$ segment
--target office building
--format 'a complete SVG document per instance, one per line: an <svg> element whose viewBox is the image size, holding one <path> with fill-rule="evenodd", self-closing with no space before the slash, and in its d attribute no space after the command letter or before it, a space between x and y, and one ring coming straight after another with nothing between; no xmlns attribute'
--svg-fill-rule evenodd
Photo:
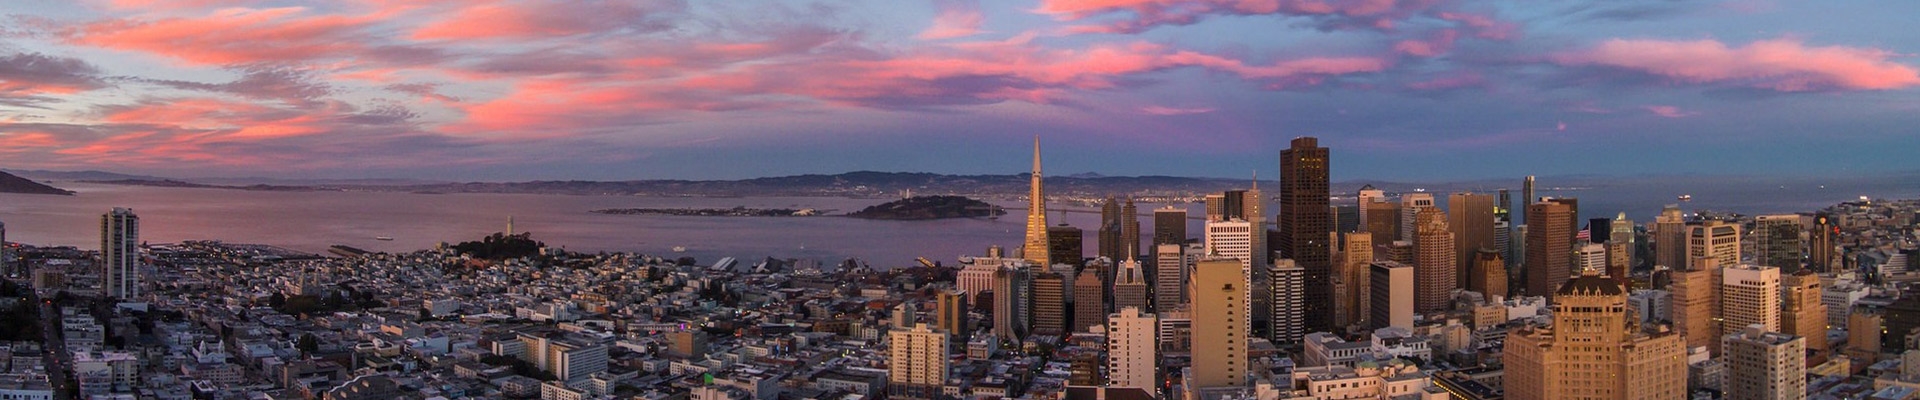
<svg viewBox="0 0 1920 400"><path fill-rule="evenodd" d="M1710 260L1695 265L1704 268L1696 270L1688 269L1671 271L1671 282L1667 289L1670 293L1671 303L1671 320L1675 330L1683 339L1688 348L1701 347L1718 348L1720 341L1718 318L1718 301L1722 277L1716 261Z"/></svg>
<svg viewBox="0 0 1920 400"><path fill-rule="evenodd" d="M1447 210L1447 225L1454 237L1455 265L1465 268L1472 265L1477 256L1477 251L1482 248L1492 249L1497 247L1495 230L1496 216L1495 198L1491 195L1462 192L1449 195ZM1468 278L1467 274L1460 274L1456 287L1466 287Z"/></svg>
<svg viewBox="0 0 1920 400"><path fill-rule="evenodd" d="M1436 208L1430 207L1421 210L1417 213L1415 264L1416 277L1415 310L1419 313L1443 312L1451 307L1451 291L1458 287L1457 255L1454 247L1455 237L1449 228L1444 214Z"/></svg>
<svg viewBox="0 0 1920 400"><path fill-rule="evenodd" d="M1575 208L1570 204L1552 200L1531 203L1527 208L1526 247L1524 275L1527 281L1526 294L1530 296L1545 296L1551 298L1556 289L1567 281L1574 267L1573 262L1574 221Z"/></svg>
<svg viewBox="0 0 1920 400"><path fill-rule="evenodd" d="M1159 384L1157 377L1158 363L1158 320L1155 315L1143 313L1142 308L1126 307L1108 317L1107 346L1109 386L1147 389L1151 392L1157 391Z"/></svg>
<svg viewBox="0 0 1920 400"><path fill-rule="evenodd" d="M1185 303L1187 298L1185 294L1186 282L1186 272L1189 268L1185 251L1186 246L1182 244L1157 244L1156 249L1156 259L1154 279L1154 306L1156 311L1172 310Z"/></svg>
<svg viewBox="0 0 1920 400"><path fill-rule="evenodd" d="M1414 241L1417 233L1418 225L1417 217L1421 211L1436 207L1434 196L1430 193L1422 192L1413 192L1400 195L1400 229L1401 235L1395 240L1405 240Z"/></svg>
<svg viewBox="0 0 1920 400"><path fill-rule="evenodd" d="M1529 175L1524 178L1522 190L1522 204L1520 218L1520 224L1529 224L1533 222L1531 218L1530 212L1525 205L1531 205L1541 200L1536 196L1535 187L1535 176Z"/></svg>
<svg viewBox="0 0 1920 400"><path fill-rule="evenodd" d="M1605 268L1605 275L1618 281L1624 286L1631 287L1631 264L1632 252L1631 243L1617 237L1610 241L1604 243L1606 259Z"/></svg>
<svg viewBox="0 0 1920 400"><path fill-rule="evenodd" d="M1808 267L1822 273L1834 271L1832 266L1837 254L1834 238L1839 232L1839 227L1832 222L1829 216L1822 214L1816 214L1813 219L1813 224L1809 231L1808 240Z"/></svg>
<svg viewBox="0 0 1920 400"><path fill-rule="evenodd" d="M1780 314L1781 278L1779 269L1750 265L1739 265L1721 269L1722 283L1719 300L1723 327L1743 327L1751 325L1760 325L1766 332L1781 332Z"/></svg>
<svg viewBox="0 0 1920 400"><path fill-rule="evenodd" d="M1505 398L1519 400L1572 399L1678 399L1687 396L1685 350L1681 337L1667 332L1645 333L1626 315L1626 292L1616 281L1588 273L1564 283L1554 294L1551 327L1525 327L1513 330L1507 335L1503 353ZM1535 208L1528 212L1538 224L1559 218Z"/></svg>
<svg viewBox="0 0 1920 400"><path fill-rule="evenodd" d="M1128 249L1123 240L1123 225L1122 208L1118 199L1112 196L1107 196L1102 203L1101 222L1096 233L1097 241L1097 257L1101 257L1116 263L1125 259L1124 254Z"/></svg>
<svg viewBox="0 0 1920 400"><path fill-rule="evenodd" d="M1718 220L1710 220L1698 225L1688 226L1686 239L1688 244L1687 256L1690 261L1708 257L1713 258L1722 266L1740 265L1741 244L1740 225Z"/></svg>
<svg viewBox="0 0 1920 400"><path fill-rule="evenodd" d="M1004 267L996 271L993 292L993 319L992 334L999 339L1017 342L1023 340L1031 331L1030 319L1031 309L1030 299L1033 283L1031 274L1028 269Z"/></svg>
<svg viewBox="0 0 1920 400"><path fill-rule="evenodd" d="M1278 233L1275 239L1280 257L1291 259L1305 271L1305 282L1314 282L1306 287L1304 303L1305 326L1308 331L1324 331L1333 329L1332 307L1334 303L1330 287L1322 283L1331 281L1331 246L1330 239L1333 227L1330 215L1325 211L1329 206L1330 188L1329 149L1319 146L1316 137L1301 137L1291 140L1291 147L1281 152L1281 208L1278 218Z"/></svg>
<svg viewBox="0 0 1920 400"><path fill-rule="evenodd" d="M1786 214L1788 215L1764 215L1756 217L1753 235L1756 243L1755 264L1779 268L1783 274L1791 274L1798 271L1802 265L1802 246L1801 235L1807 230L1800 225L1799 215Z"/></svg>
<svg viewBox="0 0 1920 400"><path fill-rule="evenodd" d="M517 337L526 350L520 357L543 371L550 373L570 386L585 383L592 374L607 371L609 357L607 346L593 337L576 334L539 333L520 333Z"/></svg>
<svg viewBox="0 0 1920 400"><path fill-rule="evenodd" d="M1482 248L1477 251L1469 275L1467 290L1482 293L1490 302L1496 297L1508 297L1507 287L1508 281L1504 260L1498 251Z"/></svg>
<svg viewBox="0 0 1920 400"><path fill-rule="evenodd" d="M1610 236L1612 241L1617 242L1623 242L1627 244L1629 249L1633 249L1637 242L1635 230L1635 223L1627 217L1626 212L1619 212L1616 217L1610 222L1611 232ZM1630 260L1635 257L1629 252L1628 259Z"/></svg>
<svg viewBox="0 0 1920 400"><path fill-rule="evenodd" d="M1766 400L1805 399L1807 395L1807 370L1804 338L1796 335L1768 331L1758 325L1751 325L1724 338L1723 348L1728 353L1721 359L1727 364L1723 388L1727 400Z"/></svg>
<svg viewBox="0 0 1920 400"><path fill-rule="evenodd" d="M1031 315L1029 321L1032 334L1043 335L1063 335L1068 333L1070 315L1067 306L1070 281L1068 277L1058 272L1048 272L1035 273L1032 280L1031 299Z"/></svg>
<svg viewBox="0 0 1920 400"><path fill-rule="evenodd" d="M1666 266L1674 270L1688 269L1687 230L1683 213L1677 205L1669 205L1665 207L1655 221L1652 231L1656 266Z"/></svg>
<svg viewBox="0 0 1920 400"><path fill-rule="evenodd" d="M1166 244L1179 245L1184 245L1188 239L1187 230L1187 210L1171 206L1167 206L1154 210L1154 238L1153 245L1157 246Z"/></svg>
<svg viewBox="0 0 1920 400"><path fill-rule="evenodd" d="M1373 329L1390 327L1412 328L1415 311L1414 293L1415 289L1415 267L1391 261L1380 261L1370 264L1369 321Z"/></svg>
<svg viewBox="0 0 1920 400"><path fill-rule="evenodd" d="M139 217L129 208L115 208L101 217L101 259L103 294L114 299L131 300L140 296L140 278L138 272L140 235Z"/></svg>
<svg viewBox="0 0 1920 400"><path fill-rule="evenodd" d="M1069 265L1077 267L1083 265L1085 260L1083 249L1083 233L1081 229L1065 224L1062 224L1046 228L1047 235L1049 260L1046 266L1050 267L1054 265Z"/></svg>
<svg viewBox="0 0 1920 400"><path fill-rule="evenodd" d="M910 329L901 329L890 332L888 336L888 390L889 398L897 398L931 400L945 398L941 392L949 374L949 358L947 353L950 337L948 333L933 328L925 324L919 324Z"/></svg>
<svg viewBox="0 0 1920 400"><path fill-rule="evenodd" d="M1373 243L1380 244L1387 244L1400 239L1400 212L1398 203L1379 201L1381 202L1366 203L1361 210L1362 215L1366 216L1367 222L1361 227L1371 235Z"/></svg>
<svg viewBox="0 0 1920 400"><path fill-rule="evenodd" d="M967 293L953 290L943 290L935 293L935 306L934 315L935 327L956 337L969 337L971 332L967 317L969 308Z"/></svg>
<svg viewBox="0 0 1920 400"><path fill-rule="evenodd" d="M1026 223L1022 257L1031 264L1043 266L1050 265L1053 258L1048 252L1053 242L1049 240L1048 233L1049 225L1047 219L1044 191L1042 185L1041 156L1038 136L1035 136L1034 142L1028 213Z"/></svg>
<svg viewBox="0 0 1920 400"><path fill-rule="evenodd" d="M1276 347L1287 348L1298 346L1305 332L1303 303L1305 294L1305 271L1290 259L1276 259L1270 269L1269 276L1272 307L1269 321L1271 325L1269 339Z"/></svg>
<svg viewBox="0 0 1920 400"><path fill-rule="evenodd" d="M1826 334L1829 320L1820 277L1807 268L1782 276L1783 293L1781 318L1782 324L1781 332L1804 337L1806 349L1817 354L1824 354L1828 349Z"/></svg>
<svg viewBox="0 0 1920 400"><path fill-rule="evenodd" d="M1105 288L1102 276L1107 273L1101 269L1090 266L1081 271L1072 283L1073 313L1073 318L1070 332L1087 332L1090 327L1106 325L1105 318L1108 314L1104 300Z"/></svg>
<svg viewBox="0 0 1920 400"><path fill-rule="evenodd" d="M1116 262L1138 256L1137 251L1141 245L1141 231L1138 210L1133 198L1128 197L1123 204L1121 214L1123 219L1121 223L1122 235L1122 250L1130 252L1123 257L1112 259Z"/></svg>
<svg viewBox="0 0 1920 400"><path fill-rule="evenodd" d="M1601 275L1606 275L1608 256L1606 246L1600 243L1589 243L1581 242L1575 246L1576 252L1574 257L1575 271L1593 271Z"/></svg>
<svg viewBox="0 0 1920 400"><path fill-rule="evenodd" d="M1231 258L1241 261L1243 280L1241 287L1249 289L1249 296L1260 295L1265 290L1253 290L1255 283L1254 267L1252 263L1252 232L1254 228L1249 222L1241 220L1229 220L1227 221L1210 221L1205 224L1205 254L1209 257ZM1246 310L1241 315L1251 316L1255 311L1253 307L1255 302L1249 299ZM1253 327L1259 321L1252 321L1246 326ZM1263 317L1258 320L1267 319ZM1247 334L1252 334L1251 330Z"/></svg>
<svg viewBox="0 0 1920 400"><path fill-rule="evenodd" d="M1335 327L1364 326L1370 311L1367 305L1370 295L1370 272L1368 267L1373 261L1373 252L1372 235L1365 232L1345 233L1345 239L1334 276L1334 287L1337 298Z"/></svg>
<svg viewBox="0 0 1920 400"><path fill-rule="evenodd" d="M1360 211L1359 220L1359 224L1361 230L1367 230L1371 217L1367 215L1366 210L1373 204L1386 202L1385 192L1369 184L1367 184L1358 190L1356 198L1356 208Z"/></svg>
<svg viewBox="0 0 1920 400"><path fill-rule="evenodd" d="M1238 387L1244 385L1249 371L1247 352L1249 321L1245 313L1250 307L1248 297L1251 293L1245 282L1241 260L1221 257L1208 257L1197 262L1190 274L1189 293L1191 297L1191 343L1192 365L1185 374L1189 390L1220 387Z"/></svg>
<svg viewBox="0 0 1920 400"><path fill-rule="evenodd" d="M1150 310L1149 287L1142 264L1137 258L1131 258L1121 262L1115 276L1112 291L1112 308L1116 310L1127 307L1133 307L1142 310Z"/></svg>

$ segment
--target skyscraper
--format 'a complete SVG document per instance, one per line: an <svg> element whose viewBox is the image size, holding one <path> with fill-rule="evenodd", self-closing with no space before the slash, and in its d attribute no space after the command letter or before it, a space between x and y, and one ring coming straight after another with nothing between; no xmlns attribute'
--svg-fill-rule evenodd
<svg viewBox="0 0 1920 400"><path fill-rule="evenodd" d="M899 329L889 333L889 345L888 382L889 398L897 398L930 400L943 398L941 393L949 374L949 363L947 353L950 337L947 332L936 330L925 324L920 324L908 329Z"/></svg>
<svg viewBox="0 0 1920 400"><path fill-rule="evenodd" d="M1251 232L1254 228L1249 221L1238 220L1214 221L1206 223L1205 256L1240 260L1243 281L1240 287L1248 291L1249 297L1266 291L1253 289L1256 282L1254 268L1252 261L1253 237ZM1255 312L1253 299L1249 298L1246 303L1248 308L1241 314L1250 318ZM1247 326L1251 328L1255 326L1251 321ZM1195 296L1193 292L1189 291L1189 296ZM1264 316L1259 320L1266 320ZM1252 331L1246 333L1251 335Z"/></svg>
<svg viewBox="0 0 1920 400"><path fill-rule="evenodd" d="M1023 256L1029 263L1043 267L1050 264L1052 259L1049 253L1050 243L1047 230L1051 227L1047 221L1045 199L1042 184L1041 157L1038 135L1034 138L1033 161L1030 186L1028 214L1025 229L1026 234L1023 246Z"/></svg>
<svg viewBox="0 0 1920 400"><path fill-rule="evenodd" d="M1023 340L1030 332L1031 297L1032 277L1027 268L1002 267L995 272L993 295L993 323L992 332L994 336L1004 340L1017 341Z"/></svg>
<svg viewBox="0 0 1920 400"><path fill-rule="evenodd" d="M1370 219L1366 211L1370 205L1377 203L1382 203L1386 202L1385 192L1369 184L1358 190L1356 198L1356 206L1360 213L1359 218L1359 223L1360 229L1364 230L1368 229Z"/></svg>
<svg viewBox="0 0 1920 400"><path fill-rule="evenodd" d="M1828 319L1827 309L1823 303L1823 291L1819 276L1806 269L1801 269L1781 278L1784 289L1782 303L1782 332L1807 338L1805 348L1818 354L1824 354L1828 349L1826 338Z"/></svg>
<svg viewBox="0 0 1920 400"><path fill-rule="evenodd" d="M1396 240L1414 240L1417 233L1418 223L1416 216L1423 210L1437 207L1434 197L1431 193L1421 192L1403 193L1400 198L1400 237Z"/></svg>
<svg viewBox="0 0 1920 400"><path fill-rule="evenodd" d="M1624 242L1628 244L1628 248L1632 249L1636 242L1634 228L1635 224L1632 220L1628 219L1625 212L1620 212L1614 220L1610 221L1611 231L1610 238L1616 241ZM1629 255L1630 260L1633 255Z"/></svg>
<svg viewBox="0 0 1920 400"><path fill-rule="evenodd" d="M966 337L970 336L971 331L968 325L967 315L968 305L967 293L953 290L942 290L935 294L935 300L934 320L937 328L956 337Z"/></svg>
<svg viewBox="0 0 1920 400"><path fill-rule="evenodd" d="M1456 255L1456 265L1463 268L1472 265L1477 255L1477 250L1483 248L1497 248L1495 229L1497 208L1492 195L1462 192L1449 195L1447 214L1447 224L1454 237L1454 251ZM1457 286L1466 287L1467 274L1460 274Z"/></svg>
<svg viewBox="0 0 1920 400"><path fill-rule="evenodd" d="M1358 325L1365 326L1371 311L1369 307L1371 280L1369 267L1373 261L1373 250L1372 235L1364 232L1347 233L1341 254L1340 268L1337 274L1336 292L1341 296L1335 307L1344 318L1336 318L1336 328Z"/></svg>
<svg viewBox="0 0 1920 400"><path fill-rule="evenodd" d="M1781 332L1780 312L1781 278L1779 269L1750 265L1739 265L1721 269L1722 283L1719 299L1722 327L1745 327L1751 325L1759 325L1769 332Z"/></svg>
<svg viewBox="0 0 1920 400"><path fill-rule="evenodd" d="M1477 250L1470 275L1468 290L1481 293L1491 302L1494 296L1508 297L1507 285L1508 281L1504 261L1499 253L1490 249L1482 249Z"/></svg>
<svg viewBox="0 0 1920 400"><path fill-rule="evenodd" d="M139 219L130 208L114 208L111 212L104 214L101 220L101 252L103 272L101 276L104 294L115 299L133 299L139 296L140 285L137 267L139 258Z"/></svg>
<svg viewBox="0 0 1920 400"><path fill-rule="evenodd" d="M1140 261L1134 258L1130 258L1120 263L1120 268L1117 270L1112 291L1112 309L1118 309L1132 307L1142 310L1149 310L1149 285L1145 276L1145 272Z"/></svg>
<svg viewBox="0 0 1920 400"><path fill-rule="evenodd" d="M1154 279L1154 306L1156 311L1165 311L1174 309L1186 302L1185 290L1186 286L1186 272L1190 267L1186 262L1187 258L1184 253L1185 245L1179 244L1158 244L1156 248L1156 259Z"/></svg>
<svg viewBox="0 0 1920 400"><path fill-rule="evenodd" d="M1671 272L1672 281L1668 288L1671 295L1671 318L1675 331L1682 336L1687 348L1700 347L1719 348L1719 325L1715 320L1718 316L1718 302L1721 277L1717 262L1710 259L1696 265L1699 269L1678 269Z"/></svg>
<svg viewBox="0 0 1920 400"><path fill-rule="evenodd" d="M1380 201L1366 204L1361 211L1367 220L1362 229L1371 235L1372 242L1378 245L1390 244L1394 241L1399 240L1400 214L1398 203Z"/></svg>
<svg viewBox="0 0 1920 400"><path fill-rule="evenodd" d="M1535 192L1535 177L1531 175L1527 175L1524 180L1522 190L1522 205L1530 205L1540 201ZM1529 224L1533 223L1529 210L1523 206L1521 209L1520 220L1520 224Z"/></svg>
<svg viewBox="0 0 1920 400"><path fill-rule="evenodd" d="M1132 197L1128 197L1122 207L1122 249L1130 253L1137 253L1137 249L1141 247L1141 233L1138 210ZM1116 263L1136 256L1139 254L1126 254L1125 257L1112 259Z"/></svg>
<svg viewBox="0 0 1920 400"><path fill-rule="evenodd" d="M1413 317L1415 313L1415 267L1391 261L1373 262L1369 267L1370 288L1368 305L1370 327L1376 329L1392 326L1413 329Z"/></svg>
<svg viewBox="0 0 1920 400"><path fill-rule="evenodd" d="M1694 260L1709 257L1716 259L1719 265L1728 266L1740 264L1741 244L1740 226L1720 220L1709 220L1700 225L1692 225L1687 227L1687 260Z"/></svg>
<svg viewBox="0 0 1920 400"><path fill-rule="evenodd" d="M1329 240L1333 227L1328 212L1330 192L1329 149L1319 146L1315 137L1300 137L1292 140L1290 148L1282 151L1280 165L1282 173L1280 195L1281 208L1278 218L1277 250L1283 257L1291 259L1305 272L1305 282L1311 282L1305 289L1304 310L1306 331L1328 331L1333 329L1332 308L1334 304L1330 287L1324 283L1331 280L1331 244Z"/></svg>
<svg viewBox="0 0 1920 400"><path fill-rule="evenodd" d="M1506 365L1503 379L1507 398L1518 400L1558 399L1678 399L1687 396L1685 350L1681 338L1670 333L1643 333L1627 314L1627 293L1616 281L1586 274L1564 283L1553 295L1552 326L1541 328L1520 328L1508 333L1502 358ZM1536 213L1539 207L1528 211L1533 225L1557 218Z"/></svg>
<svg viewBox="0 0 1920 400"><path fill-rule="evenodd" d="M11 271L13 259L13 249L7 245L6 236L6 227L4 221L0 221L0 270Z"/></svg>
<svg viewBox="0 0 1920 400"><path fill-rule="evenodd" d="M1601 275L1606 275L1608 262L1606 245L1597 243L1579 242L1574 246L1576 253L1574 259L1575 271L1594 271Z"/></svg>
<svg viewBox="0 0 1920 400"><path fill-rule="evenodd" d="M1676 205L1668 204L1656 218L1653 228L1653 237L1656 266L1666 266L1676 270L1688 269L1687 242L1687 230L1683 213Z"/></svg>
<svg viewBox="0 0 1920 400"><path fill-rule="evenodd" d="M1101 222L1096 233L1097 242L1096 257L1104 257L1114 262L1124 260L1120 256L1124 249L1122 241L1121 214L1121 209L1118 198L1112 196L1108 196L1102 201Z"/></svg>
<svg viewBox="0 0 1920 400"><path fill-rule="evenodd" d="M1801 269L1802 254L1801 234L1806 231L1800 224L1799 215L1786 214L1788 215L1763 215L1755 218L1755 226L1753 234L1757 248L1755 252L1756 264L1779 268L1785 274L1790 274Z"/></svg>
<svg viewBox="0 0 1920 400"><path fill-rule="evenodd" d="M1171 244L1182 245L1187 241L1187 213L1185 209L1167 206L1154 210L1154 238L1153 245Z"/></svg>
<svg viewBox="0 0 1920 400"><path fill-rule="evenodd" d="M1108 313L1105 306L1104 297L1105 289L1103 276L1106 272L1101 268L1090 266L1081 271L1073 282L1073 318L1070 333L1086 332L1090 327L1106 325L1105 317Z"/></svg>
<svg viewBox="0 0 1920 400"><path fill-rule="evenodd" d="M1300 268L1290 259L1276 259L1270 268L1269 277L1272 308L1269 321L1271 325L1269 339L1276 347L1290 348L1300 345L1304 333L1304 315L1301 303L1304 298L1304 270Z"/></svg>
<svg viewBox="0 0 1920 400"><path fill-rule="evenodd" d="M1083 234L1081 229L1065 224L1045 228L1048 245L1047 253L1049 257L1044 266L1048 267L1061 264L1079 266L1084 263Z"/></svg>
<svg viewBox="0 0 1920 400"><path fill-rule="evenodd" d="M1068 333L1068 320L1071 316L1068 309L1068 287L1071 283L1067 277L1057 272L1042 272L1034 275L1032 282L1030 327L1033 334L1048 335L1063 335Z"/></svg>
<svg viewBox="0 0 1920 400"><path fill-rule="evenodd" d="M1157 392L1158 351L1158 321L1155 315L1143 313L1142 309L1134 307L1125 307L1108 317L1107 346L1109 379L1108 386L1147 389L1150 393Z"/></svg>
<svg viewBox="0 0 1920 400"><path fill-rule="evenodd" d="M1417 215L1415 264L1416 274L1416 312L1423 313L1441 312L1450 308L1452 290L1459 287L1457 256L1454 248L1455 236L1451 231L1443 214L1436 208L1421 209Z"/></svg>
<svg viewBox="0 0 1920 400"><path fill-rule="evenodd" d="M1551 296L1555 294L1554 289L1567 282L1573 268L1573 208L1567 204L1554 201L1542 201L1528 205L1526 216L1530 219L1527 226L1525 272L1527 283L1527 296Z"/></svg>
<svg viewBox="0 0 1920 400"><path fill-rule="evenodd" d="M1190 274L1189 292L1192 298L1191 345L1192 365L1185 375L1189 390L1218 387L1237 387L1245 384L1248 372L1247 333L1250 329L1245 311L1250 307L1248 297L1251 293L1245 282L1242 260L1211 256L1197 262Z"/></svg>
<svg viewBox="0 0 1920 400"><path fill-rule="evenodd" d="M1728 354L1722 358L1727 364L1723 390L1728 400L1766 400L1805 399L1807 382L1805 338L1797 335L1767 331L1756 324L1725 336L1723 347Z"/></svg>
<svg viewBox="0 0 1920 400"><path fill-rule="evenodd" d="M1831 266L1835 258L1836 250L1833 238L1838 232L1838 227L1833 224L1829 216L1822 214L1816 214L1813 220L1813 225L1809 231L1808 267L1822 273L1832 271Z"/></svg>

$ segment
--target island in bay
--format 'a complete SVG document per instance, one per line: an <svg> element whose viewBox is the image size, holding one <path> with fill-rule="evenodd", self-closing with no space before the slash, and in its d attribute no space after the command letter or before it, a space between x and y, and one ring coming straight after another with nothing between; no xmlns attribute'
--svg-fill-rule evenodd
<svg viewBox="0 0 1920 400"><path fill-rule="evenodd" d="M601 214L626 215L660 215L683 216L715 216L738 217L767 217L812 216L826 215L824 211L813 209L760 209L741 206L732 208L627 208L594 210L590 212Z"/></svg>
<svg viewBox="0 0 1920 400"><path fill-rule="evenodd" d="M954 218L995 217L1005 214L1005 211L985 202L961 196L917 196L869 207L852 213L847 216L858 218L885 220L928 220Z"/></svg>

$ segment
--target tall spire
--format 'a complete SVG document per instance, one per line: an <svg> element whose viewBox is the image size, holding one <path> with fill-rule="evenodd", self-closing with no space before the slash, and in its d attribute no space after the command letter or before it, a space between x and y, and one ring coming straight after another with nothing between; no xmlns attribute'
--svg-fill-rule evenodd
<svg viewBox="0 0 1920 400"><path fill-rule="evenodd" d="M1023 257L1030 263L1045 268L1049 260L1049 242L1047 232L1048 227L1043 188L1039 136L1035 135L1033 149L1033 164L1031 176L1029 206L1025 239L1023 249Z"/></svg>

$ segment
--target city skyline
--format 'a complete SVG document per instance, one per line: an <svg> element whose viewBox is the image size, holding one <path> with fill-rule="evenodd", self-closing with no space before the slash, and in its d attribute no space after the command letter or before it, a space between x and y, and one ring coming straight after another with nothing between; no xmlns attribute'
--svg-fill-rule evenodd
<svg viewBox="0 0 1920 400"><path fill-rule="evenodd" d="M175 176L362 177L464 180L734 178L868 170L994 173L1024 157L1017 143L1037 132L1064 150L1048 155L1059 171L1130 175L1230 176L1264 166L1294 136L1317 136L1334 148L1334 179L1473 179L1520 174L1727 174L1800 175L1908 171L1898 150L1920 144L1902 129L1916 122L1914 36L1888 33L1915 4L1835 5L1757 1L1554 3L1451 1L1398 4L1183 0L882 3L857 1L723 5L669 1L625 2L331 3L225 0L164 4L139 1L40 3L10 7L11 28L0 51L0 134L9 168L141 172ZM1740 149L1700 158L1699 148L1730 143ZM928 147L953 157L924 157Z"/></svg>

